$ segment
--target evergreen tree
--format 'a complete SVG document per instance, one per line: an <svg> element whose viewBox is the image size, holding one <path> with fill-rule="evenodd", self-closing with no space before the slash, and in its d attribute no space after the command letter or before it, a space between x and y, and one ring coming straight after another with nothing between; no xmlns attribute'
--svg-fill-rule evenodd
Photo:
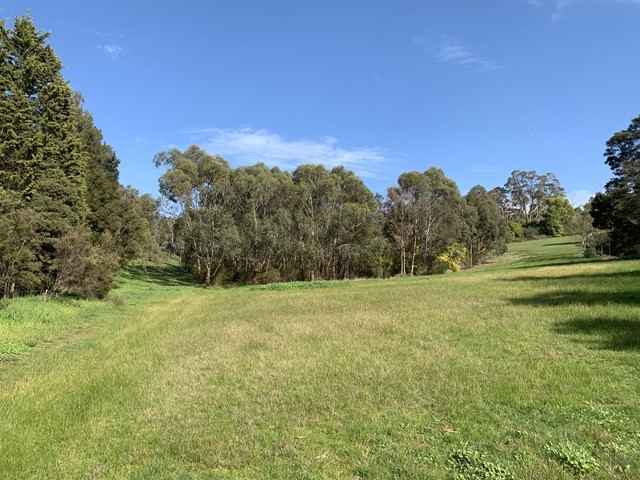
<svg viewBox="0 0 640 480"><path fill-rule="evenodd" d="M48 33L39 32L30 17L15 18L14 29L8 29L0 23L0 76L3 88L0 94L0 114L3 126L0 132L0 184L7 193L20 196L37 215L38 257L41 263L41 278L45 289L50 279L50 268L55 255L57 240L75 226L82 224L87 215L86 182L87 155L82 149L81 140L74 126L72 92L60 73L62 64L47 41Z"/></svg>
<svg viewBox="0 0 640 480"><path fill-rule="evenodd" d="M640 116L634 118L628 128L613 135L608 141L605 153L607 165L613 170L614 178L605 185L605 192L596 195L591 204L591 214L594 220L594 226L601 229L610 230L612 252L635 257L640 256Z"/></svg>

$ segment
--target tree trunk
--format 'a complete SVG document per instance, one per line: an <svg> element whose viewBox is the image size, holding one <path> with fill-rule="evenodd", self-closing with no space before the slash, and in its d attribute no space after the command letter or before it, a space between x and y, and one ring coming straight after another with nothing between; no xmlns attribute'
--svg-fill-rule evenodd
<svg viewBox="0 0 640 480"><path fill-rule="evenodd" d="M332 253L332 280L337 280L337 271L336 267L337 259L337 238L333 238Z"/></svg>
<svg viewBox="0 0 640 480"><path fill-rule="evenodd" d="M417 234L414 238L414 241L412 255L411 266L410 275L413 276L414 274L415 264L415 260L417 253Z"/></svg>

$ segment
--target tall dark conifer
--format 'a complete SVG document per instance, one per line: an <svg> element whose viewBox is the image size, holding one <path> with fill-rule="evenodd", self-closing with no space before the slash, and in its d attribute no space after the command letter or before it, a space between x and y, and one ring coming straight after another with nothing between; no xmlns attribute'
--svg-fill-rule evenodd
<svg viewBox="0 0 640 480"><path fill-rule="evenodd" d="M62 64L47 41L49 34L38 31L30 17L16 17L13 29L6 29L4 22L0 25L0 76L2 84L0 91L0 187L8 194L20 198L36 215L36 229L39 243L38 258L41 264L41 284L46 289L59 238L84 222L87 214L86 183L87 154L83 151L81 140L76 130L72 110L73 102L71 89L61 74Z"/></svg>

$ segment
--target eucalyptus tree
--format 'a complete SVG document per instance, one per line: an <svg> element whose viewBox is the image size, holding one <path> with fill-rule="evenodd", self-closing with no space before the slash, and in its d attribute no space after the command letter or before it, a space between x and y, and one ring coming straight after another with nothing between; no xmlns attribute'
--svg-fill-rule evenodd
<svg viewBox="0 0 640 480"><path fill-rule="evenodd" d="M296 229L298 263L301 269L303 277L312 281L317 277L328 263L325 254L325 249L327 245L327 238L331 223L332 209L335 200L336 186L336 178L330 174L324 165L315 165L305 164L297 167L293 172L294 194L295 202L293 212Z"/></svg>
<svg viewBox="0 0 640 480"><path fill-rule="evenodd" d="M464 219L465 206L457 186L453 180L446 177L442 169L432 167L422 173L414 171L404 173L399 177L398 182L400 189L410 193L412 200L407 206L408 218L410 226L408 230L411 253L411 263L409 274L414 275L419 268L425 272L431 272L436 258L449 247L463 239L466 226Z"/></svg>
<svg viewBox="0 0 640 480"><path fill-rule="evenodd" d="M200 147L193 145L184 150L172 149L155 155L154 162L157 167L166 167L166 171L160 176L160 192L170 201L178 205L180 212L176 227L182 260L187 267L192 268L205 284L211 284L220 267L226 262L231 263L237 261L240 251L240 236L230 209L227 204L231 196L231 170L227 161L219 156L212 156L203 151Z"/></svg>
<svg viewBox="0 0 640 480"><path fill-rule="evenodd" d="M276 168L269 169L263 163L252 166L238 168L232 171L231 177L233 201L232 206L241 237L241 260L250 272L252 282L257 283L262 273L284 268L288 260L288 255L292 248L292 213L290 208L293 186L291 175Z"/></svg>
<svg viewBox="0 0 640 480"><path fill-rule="evenodd" d="M465 244L470 265L476 265L482 263L491 253L500 254L506 252L507 222L503 216L498 203L494 194L487 192L484 187L477 185L472 188L464 198L468 207L468 211L466 216L468 227Z"/></svg>
<svg viewBox="0 0 640 480"><path fill-rule="evenodd" d="M328 276L335 280L339 277L343 278L355 273L364 271L368 268L363 265L365 256L365 250L375 248L376 244L371 239L380 234L376 227L377 205L374 195L366 186L362 180L351 171L339 166L331 170L330 174L334 180L333 201L331 205L328 231L330 250L329 269Z"/></svg>
<svg viewBox="0 0 640 480"><path fill-rule="evenodd" d="M410 244L410 240L415 230L414 226L415 222L412 217L412 206L414 202L414 197L412 193L400 187L390 187L387 191L387 198L382 207L385 219L385 230L390 238L395 248L397 254L399 275L407 275L407 252Z"/></svg>
<svg viewBox="0 0 640 480"><path fill-rule="evenodd" d="M505 184L503 192L507 206L504 211L515 213L515 219L523 222L527 222L540 220L547 205L547 200L555 197L563 196L565 192L556 176L552 173L539 174L535 171L524 171L514 170Z"/></svg>

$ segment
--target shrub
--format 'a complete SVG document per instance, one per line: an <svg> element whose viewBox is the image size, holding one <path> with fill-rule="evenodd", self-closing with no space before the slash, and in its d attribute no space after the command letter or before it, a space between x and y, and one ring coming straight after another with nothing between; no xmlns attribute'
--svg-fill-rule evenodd
<svg viewBox="0 0 640 480"><path fill-rule="evenodd" d="M444 252L437 256L433 269L433 273L438 274L455 272L460 271L462 263L467 255L467 251L465 247L459 244L455 244L448 247Z"/></svg>
<svg viewBox="0 0 640 480"><path fill-rule="evenodd" d="M281 274L279 270L274 268L268 270L257 275L256 280L256 284L265 284L281 282L282 281Z"/></svg>
<svg viewBox="0 0 640 480"><path fill-rule="evenodd" d="M523 235L523 229L521 224L513 221L508 221L507 238L507 242L513 242L522 239Z"/></svg>

